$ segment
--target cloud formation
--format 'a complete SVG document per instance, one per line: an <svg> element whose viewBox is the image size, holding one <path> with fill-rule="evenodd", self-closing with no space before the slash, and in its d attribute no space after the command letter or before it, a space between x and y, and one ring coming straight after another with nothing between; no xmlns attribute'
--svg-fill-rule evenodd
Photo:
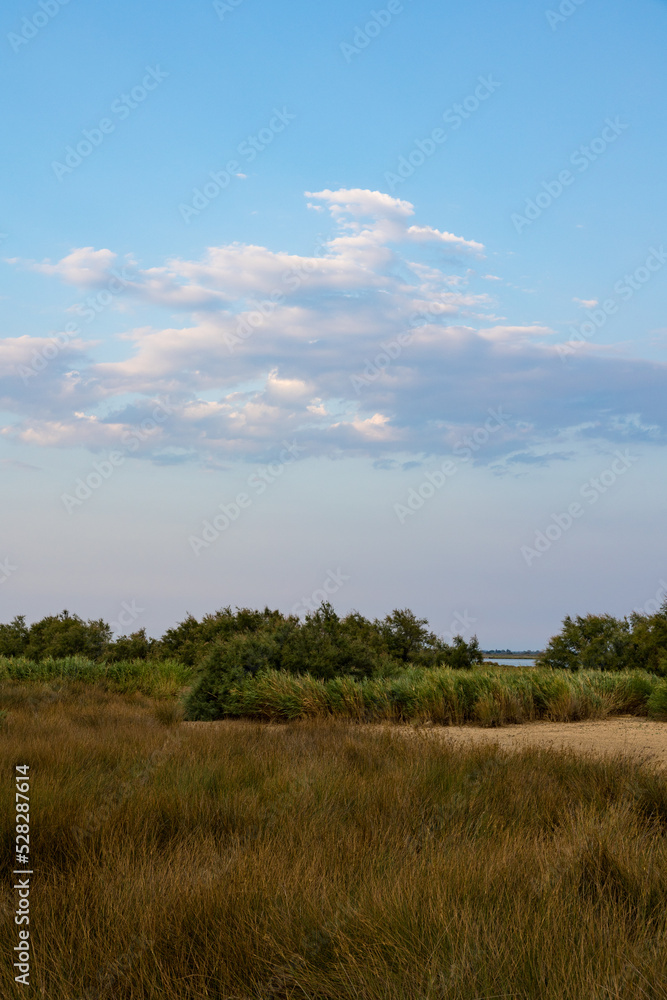
<svg viewBox="0 0 667 1000"><path fill-rule="evenodd" d="M13 261L87 291L96 289L100 307L115 310L122 296L124 321L133 307L154 307L155 325L119 329L112 359L104 359L104 345L87 343L75 323L59 338L9 337L0 344L0 393L3 409L16 417L1 431L8 439L56 447L76 445L98 450L121 447L129 432L148 420L157 400L168 400L168 419L142 438L141 452L160 461L202 460L212 462L264 456L286 438L298 438L309 454L391 456L444 454L485 420L489 407L502 407L508 418L483 457L485 461L559 453L576 438L664 440L666 366L621 357L603 346L584 345L566 364L547 323L518 325L497 314L498 302L490 296L488 280L498 276L476 272L485 260L482 243L413 222L413 205L375 190L345 189L305 193L311 206L328 208L334 230L317 255L298 255L240 243L208 248L200 260L173 259L145 270L108 249L77 248L58 262Z"/></svg>

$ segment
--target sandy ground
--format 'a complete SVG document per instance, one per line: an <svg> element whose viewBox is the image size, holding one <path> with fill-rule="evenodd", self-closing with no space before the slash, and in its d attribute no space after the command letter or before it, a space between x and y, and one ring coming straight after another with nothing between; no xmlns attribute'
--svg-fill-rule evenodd
<svg viewBox="0 0 667 1000"><path fill-rule="evenodd" d="M653 721L633 716L617 716L610 719L560 723L538 722L498 728L485 728L472 726L450 727L427 727L432 734L455 745L483 742L497 742L502 748L515 749L538 745L569 748L579 752L599 755L624 753L662 768L667 768L667 723Z"/></svg>
<svg viewBox="0 0 667 1000"><path fill-rule="evenodd" d="M455 745L468 745L481 742L497 742L502 748L515 749L537 745L569 748L582 753L603 754L625 753L658 767L667 769L667 722L657 722L634 716L615 716L609 719L574 722L538 722L494 728L486 728L468 725L458 727L430 725L416 727L409 725L391 726L396 734L412 735L426 733ZM226 727L244 723L226 720L218 722L184 722L183 727ZM281 725L269 724L265 728L275 731L281 731ZM386 728L382 725L367 728Z"/></svg>

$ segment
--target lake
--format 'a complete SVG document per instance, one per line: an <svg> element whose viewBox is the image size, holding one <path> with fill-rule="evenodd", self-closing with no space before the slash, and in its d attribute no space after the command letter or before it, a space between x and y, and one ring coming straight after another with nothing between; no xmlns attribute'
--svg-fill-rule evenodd
<svg viewBox="0 0 667 1000"><path fill-rule="evenodd" d="M535 657L519 658L487 657L485 657L485 662L491 662L499 665L516 666L535 666Z"/></svg>

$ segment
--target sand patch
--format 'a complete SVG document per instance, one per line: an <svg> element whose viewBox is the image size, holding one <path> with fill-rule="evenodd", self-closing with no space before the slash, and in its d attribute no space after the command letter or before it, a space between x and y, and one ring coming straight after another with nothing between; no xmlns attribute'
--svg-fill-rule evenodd
<svg viewBox="0 0 667 1000"><path fill-rule="evenodd" d="M498 728L486 728L468 725L458 727L430 726L415 727L420 732L429 731L433 736L450 742L455 745L469 745L481 742L495 742L505 749L521 749L527 746L548 746L556 748L568 748L579 752L600 755L623 753L667 769L667 723L650 720L634 716L618 716L600 720L587 720L576 722L536 722ZM409 731L412 727L398 727Z"/></svg>

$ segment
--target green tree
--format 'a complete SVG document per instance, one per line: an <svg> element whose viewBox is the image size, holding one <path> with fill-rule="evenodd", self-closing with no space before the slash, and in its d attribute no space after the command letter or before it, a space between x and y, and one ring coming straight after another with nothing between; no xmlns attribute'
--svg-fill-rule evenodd
<svg viewBox="0 0 667 1000"><path fill-rule="evenodd" d="M610 615L589 615L584 616L564 617L562 631L550 639L545 651L539 659L540 663L550 668L575 670L584 669L617 670L636 665L638 650L628 619L617 619Z"/></svg>
<svg viewBox="0 0 667 1000"><path fill-rule="evenodd" d="M647 615L635 612L630 615L633 639L635 643L637 652L637 665L663 676L667 676L667 598L658 611L651 615Z"/></svg>
<svg viewBox="0 0 667 1000"><path fill-rule="evenodd" d="M405 662L413 660L422 652L442 648L442 644L433 633L428 630L428 619L419 619L410 609L396 609L386 617L379 625L388 655Z"/></svg>
<svg viewBox="0 0 667 1000"><path fill-rule="evenodd" d="M44 618L30 626L28 640L23 654L30 659L37 661L50 657L56 658L77 655L81 655L93 660L99 660L105 655L111 641L111 627L101 619L85 621L76 615L70 615L66 609L61 614Z"/></svg>
<svg viewBox="0 0 667 1000"><path fill-rule="evenodd" d="M382 645L380 637L375 634L371 623L355 613L341 620L330 603L324 602L316 611L308 613L305 620L287 634L281 650L281 668L292 673L309 673L321 679L328 679L344 674L359 677L370 676L378 664L378 658L381 653Z"/></svg>
<svg viewBox="0 0 667 1000"><path fill-rule="evenodd" d="M7 624L0 624L0 655L8 657L12 657L24 655L28 645L29 637L29 629L25 623L25 616L20 615L15 617L11 623Z"/></svg>

